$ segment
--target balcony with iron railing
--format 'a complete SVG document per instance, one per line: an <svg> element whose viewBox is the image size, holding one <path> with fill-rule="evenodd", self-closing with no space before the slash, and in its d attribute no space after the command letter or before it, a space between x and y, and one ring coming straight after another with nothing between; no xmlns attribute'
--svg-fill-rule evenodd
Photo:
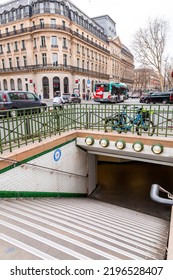
<svg viewBox="0 0 173 280"><path fill-rule="evenodd" d="M31 70L37 72L35 71L46 70L54 70L59 71L63 70L73 73L79 73L84 75L108 80L109 79L109 75L104 73L99 72L86 69L69 65L59 64L56 66L53 64L38 64L36 65L31 65L16 67L8 68L4 68L6 67L0 69L0 73L5 73L24 72L22 71L26 72L31 71Z"/></svg>
<svg viewBox="0 0 173 280"><path fill-rule="evenodd" d="M54 31L56 30L59 31L64 31L71 34L72 35L79 38L89 44L95 47L108 54L110 54L110 51L96 43L95 43L91 40L90 40L82 35L81 35L77 32L73 31L70 28L63 25L53 25L52 27L52 24L38 24L40 25L35 25L31 27L22 28L22 29L15 30L8 32L8 36L7 33L1 33L0 36L0 40L1 38L5 38L7 37L19 35L23 33L32 33L36 31L44 30L45 32L46 28L48 30L50 29Z"/></svg>

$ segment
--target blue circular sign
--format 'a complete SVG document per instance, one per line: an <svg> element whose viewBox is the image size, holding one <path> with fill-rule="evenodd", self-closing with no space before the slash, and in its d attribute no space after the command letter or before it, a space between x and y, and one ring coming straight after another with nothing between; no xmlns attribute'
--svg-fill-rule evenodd
<svg viewBox="0 0 173 280"><path fill-rule="evenodd" d="M54 159L55 161L59 161L61 157L61 151L62 150L58 149L56 151L55 149L54 155Z"/></svg>

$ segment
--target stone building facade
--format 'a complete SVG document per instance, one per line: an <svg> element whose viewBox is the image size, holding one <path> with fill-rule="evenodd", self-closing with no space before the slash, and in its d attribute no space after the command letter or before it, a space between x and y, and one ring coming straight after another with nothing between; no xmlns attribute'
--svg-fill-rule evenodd
<svg viewBox="0 0 173 280"><path fill-rule="evenodd" d="M135 70L134 77L134 81L133 90L136 91L144 91L148 90L151 91L160 90L160 80L158 75L153 69L149 68L148 68L142 67L144 68L136 68Z"/></svg>
<svg viewBox="0 0 173 280"><path fill-rule="evenodd" d="M115 25L109 16L104 17L104 25L102 25L102 17L93 19L89 17L77 7L69 1L45 0L20 0L16 1L10 1L0 6L0 90L13 90L13 89L34 91L43 98L49 99L53 98L55 90L59 90L63 93L72 92L75 88L81 94L89 89L91 93L94 91L94 83L100 81L109 81L113 80L116 82L122 81L132 88L134 68L133 57L129 50L122 44L116 33ZM109 22L113 27L112 32L108 34L109 26Z"/></svg>

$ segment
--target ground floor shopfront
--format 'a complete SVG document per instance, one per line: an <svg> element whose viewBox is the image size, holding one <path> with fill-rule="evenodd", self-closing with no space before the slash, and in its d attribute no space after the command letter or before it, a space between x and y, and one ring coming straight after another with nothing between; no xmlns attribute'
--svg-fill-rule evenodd
<svg viewBox="0 0 173 280"><path fill-rule="evenodd" d="M11 73L7 74L3 73L0 78L0 90L25 90L35 92L40 98L47 99L51 99L54 97L55 91L59 91L62 93L72 93L73 91L78 92L81 96L88 91L90 92L90 95L92 95L94 91L94 83L100 81L104 82L109 80L104 79L94 78L91 76L72 74L68 72L62 72L54 71L48 72L45 71L41 72L42 71L35 73L31 72L19 73Z"/></svg>

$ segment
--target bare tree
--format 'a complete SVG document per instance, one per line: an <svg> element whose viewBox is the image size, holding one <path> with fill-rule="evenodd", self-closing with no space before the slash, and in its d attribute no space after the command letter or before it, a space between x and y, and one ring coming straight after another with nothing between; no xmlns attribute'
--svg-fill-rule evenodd
<svg viewBox="0 0 173 280"><path fill-rule="evenodd" d="M152 20L149 17L146 28L140 28L136 33L134 36L133 45L132 47L134 51L134 54L136 61L149 67L151 67L157 70L159 76L161 88L163 91L163 75L162 75L164 68L163 70L164 58L164 54L166 43L168 32L168 21L158 18Z"/></svg>
<svg viewBox="0 0 173 280"><path fill-rule="evenodd" d="M165 71L166 73L166 81L168 89L172 89L173 87L173 79L172 75L173 69L173 59L169 61L169 63L168 61L165 69L167 71Z"/></svg>

